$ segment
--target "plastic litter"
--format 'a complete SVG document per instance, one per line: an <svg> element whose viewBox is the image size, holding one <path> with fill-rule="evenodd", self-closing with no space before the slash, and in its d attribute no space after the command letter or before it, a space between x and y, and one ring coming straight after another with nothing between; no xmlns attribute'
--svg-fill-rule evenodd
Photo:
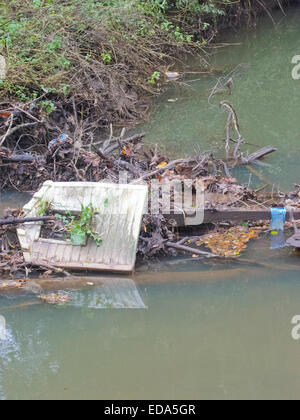
<svg viewBox="0 0 300 420"><path fill-rule="evenodd" d="M59 136L59 137L54 139L49 142L48 148L51 149L54 145L66 142L68 137L68 135L64 133Z"/></svg>
<svg viewBox="0 0 300 420"><path fill-rule="evenodd" d="M284 230L284 226L286 219L286 209L282 207L273 207L275 208L271 208L271 223L270 227L271 231L271 244L270 249L279 249L285 247L286 243L285 242Z"/></svg>
<svg viewBox="0 0 300 420"><path fill-rule="evenodd" d="M283 231L279 230L276 234L271 236L271 244L270 248L271 250L284 248L286 245L285 236Z"/></svg>
<svg viewBox="0 0 300 420"><path fill-rule="evenodd" d="M271 224L270 229L273 231L284 231L284 226L286 219L286 209L283 207L275 207L271 208Z"/></svg>
<svg viewBox="0 0 300 420"><path fill-rule="evenodd" d="M180 73L176 72L166 72L165 75L170 79L176 79L180 77Z"/></svg>

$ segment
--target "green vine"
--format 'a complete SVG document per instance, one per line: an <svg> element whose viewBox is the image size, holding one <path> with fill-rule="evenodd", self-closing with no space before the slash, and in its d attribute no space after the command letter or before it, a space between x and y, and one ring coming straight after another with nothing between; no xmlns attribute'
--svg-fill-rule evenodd
<svg viewBox="0 0 300 420"><path fill-rule="evenodd" d="M93 217L96 212L91 202L88 206L81 206L81 213L77 216L72 216L68 210L65 215L56 214L57 218L63 221L66 230L70 235L70 239L73 245L77 245L78 238L90 238L94 240L99 247L102 243L102 239L98 233L94 231L93 226Z"/></svg>

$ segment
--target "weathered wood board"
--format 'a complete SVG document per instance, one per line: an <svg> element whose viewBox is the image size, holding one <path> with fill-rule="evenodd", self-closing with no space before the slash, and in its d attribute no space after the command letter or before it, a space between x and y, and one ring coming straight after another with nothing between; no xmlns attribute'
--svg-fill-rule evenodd
<svg viewBox="0 0 300 420"><path fill-rule="evenodd" d="M252 210L245 208L239 208L229 209L230 208L222 210L204 210L204 223L229 222L257 221L264 220L271 220L271 210ZM170 214L168 215L164 215L166 219L175 221L179 227L189 226L185 221L185 217L184 214ZM300 220L300 211L296 210L293 215L295 220ZM193 214L196 214L194 209L188 213L189 218L193 217ZM286 221L290 221L290 215L287 211L286 217Z"/></svg>
<svg viewBox="0 0 300 420"><path fill-rule="evenodd" d="M91 203L96 210L93 221L94 229L102 238L102 244L98 247L95 241L90 239L86 246L74 246L71 242L55 240L40 239L41 223L26 223L22 228L18 229L18 234L26 262L41 265L52 265L56 267L68 269L119 272L132 272L135 266L137 246L146 199L148 191L147 186L137 185L126 185L94 183L54 183L48 181L30 203L24 207L25 215L33 217L37 215L39 207L42 202L49 202L54 210L63 211L80 212L82 205L87 206Z"/></svg>

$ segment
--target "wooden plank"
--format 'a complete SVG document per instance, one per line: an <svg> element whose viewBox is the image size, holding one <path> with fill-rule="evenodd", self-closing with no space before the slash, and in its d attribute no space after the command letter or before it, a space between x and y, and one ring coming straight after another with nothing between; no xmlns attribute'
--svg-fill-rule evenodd
<svg viewBox="0 0 300 420"><path fill-rule="evenodd" d="M47 254L42 256L46 259L46 260L50 262L50 264L55 264L56 262L56 253L58 246L58 244L54 243L56 244L49 244L49 248Z"/></svg>
<svg viewBox="0 0 300 420"><path fill-rule="evenodd" d="M271 220L271 210L259 210L237 209L231 210L222 210L214 212L207 210L205 212L205 217L204 222L208 223L216 221L252 221L267 220ZM295 220L300 220L300 211L296 211L293 216ZM288 211L286 215L286 220L289 221L290 219L290 215Z"/></svg>
<svg viewBox="0 0 300 420"><path fill-rule="evenodd" d="M40 238L38 242L41 243L55 244L64 245L70 245L72 244L71 241L66 240L66 241L55 239Z"/></svg>
<svg viewBox="0 0 300 420"><path fill-rule="evenodd" d="M32 257L35 259L39 259L41 251L41 249L43 245L42 243L38 242L34 242L33 246L32 247Z"/></svg>
<svg viewBox="0 0 300 420"><path fill-rule="evenodd" d="M87 264L87 260L88 250L90 246L90 243L88 242L87 246L79 246L80 252L78 260L81 263Z"/></svg>
<svg viewBox="0 0 300 420"><path fill-rule="evenodd" d="M243 208L234 208L236 209L216 210L205 210L204 215L204 223L225 222L235 222L252 221L267 220L271 220L271 210L250 210ZM185 220L182 214L177 215L172 214L163 216L168 220L175 220L178 226L185 226ZM295 211L293 216L295 220L300 220L300 210ZM290 219L290 215L288 211L286 215L286 220L289 221ZM192 217L192 214L189 214L189 217Z"/></svg>
<svg viewBox="0 0 300 420"><path fill-rule="evenodd" d="M82 247L76 246L72 246L72 253L70 259L70 264L79 260L80 252L81 251L80 248Z"/></svg>
<svg viewBox="0 0 300 420"><path fill-rule="evenodd" d="M70 242L69 244L65 244L65 249L63 259L64 262L69 263L71 259L72 252L72 248L73 246Z"/></svg>
<svg viewBox="0 0 300 420"><path fill-rule="evenodd" d="M49 260L47 258L49 250L52 245L48 243L40 242L34 242L32 248L33 252L33 256L32 258L33 260L38 259L43 264L47 264L47 263ZM35 255L34 251L36 250L37 255L35 257Z"/></svg>
<svg viewBox="0 0 300 420"><path fill-rule="evenodd" d="M53 256L53 261L58 262L65 262L66 252L67 248L68 250L69 245L67 245L64 243L60 244L58 244L56 250L54 258Z"/></svg>

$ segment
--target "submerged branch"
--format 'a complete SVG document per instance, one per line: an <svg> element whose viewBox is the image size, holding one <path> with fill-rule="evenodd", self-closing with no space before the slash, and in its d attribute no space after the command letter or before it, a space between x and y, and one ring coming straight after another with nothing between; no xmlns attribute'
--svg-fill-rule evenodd
<svg viewBox="0 0 300 420"><path fill-rule="evenodd" d="M0 226L7 225L14 225L27 223L34 222L43 222L53 220L55 220L55 217L51 216L45 216L43 217L36 217L18 218L14 218L0 219Z"/></svg>

